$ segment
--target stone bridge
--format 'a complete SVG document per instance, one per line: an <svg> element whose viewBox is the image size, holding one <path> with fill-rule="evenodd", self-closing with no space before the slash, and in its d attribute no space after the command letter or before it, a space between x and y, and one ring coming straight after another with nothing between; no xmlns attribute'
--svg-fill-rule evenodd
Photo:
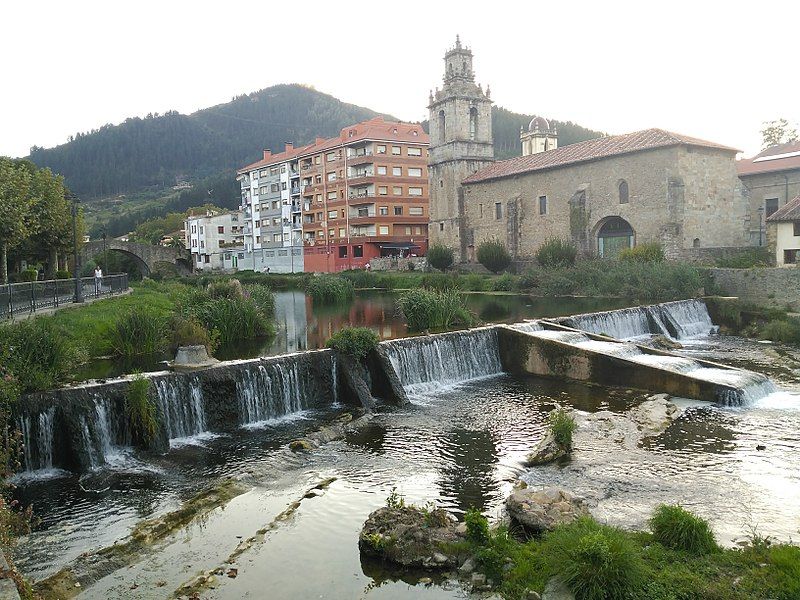
<svg viewBox="0 0 800 600"><path fill-rule="evenodd" d="M135 259L141 268L143 274L147 275L157 270L160 263L175 265L180 272L190 272L192 267L190 254L187 250L139 243L109 239L104 242L100 240L84 243L80 251L81 264L85 264L90 260L102 254L104 250L123 253Z"/></svg>

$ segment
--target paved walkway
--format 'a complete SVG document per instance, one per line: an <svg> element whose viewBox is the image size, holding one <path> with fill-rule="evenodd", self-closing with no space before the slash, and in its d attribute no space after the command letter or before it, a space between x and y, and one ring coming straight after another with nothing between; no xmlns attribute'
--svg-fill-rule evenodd
<svg viewBox="0 0 800 600"><path fill-rule="evenodd" d="M130 288L122 292L111 295L106 295L98 297L89 297L85 298L83 303L67 302L61 304L57 307L39 308L35 312L29 311L19 311L14 313L13 317L4 320L0 317L0 323L7 322L21 321L32 317L52 314L63 309L76 308L82 307L97 301L120 297L131 293L133 290ZM72 295L67 298L72 298Z"/></svg>

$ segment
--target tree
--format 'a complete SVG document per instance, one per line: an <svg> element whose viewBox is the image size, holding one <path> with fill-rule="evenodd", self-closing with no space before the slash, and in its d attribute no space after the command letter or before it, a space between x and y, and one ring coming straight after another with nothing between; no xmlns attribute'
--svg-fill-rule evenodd
<svg viewBox="0 0 800 600"><path fill-rule="evenodd" d="M452 266L454 259L454 255L453 250L441 244L434 244L428 249L427 258L429 265L435 268L443 271Z"/></svg>
<svg viewBox="0 0 800 600"><path fill-rule="evenodd" d="M776 120L763 122L763 127L761 131L762 137L762 150L773 146L790 142L794 142L798 140L798 133L796 128L790 126L789 122L784 117Z"/></svg>
<svg viewBox="0 0 800 600"><path fill-rule="evenodd" d="M16 162L6 157L0 157L0 222L0 281L8 283L8 251L23 242L28 234L30 214L30 202L29 195L31 183L31 174L25 169L20 168Z"/></svg>
<svg viewBox="0 0 800 600"><path fill-rule="evenodd" d="M490 271L497 273L509 266L511 262L511 258L510 254L504 245L499 240L495 239L486 241L480 244L477 251L477 257L479 262Z"/></svg>

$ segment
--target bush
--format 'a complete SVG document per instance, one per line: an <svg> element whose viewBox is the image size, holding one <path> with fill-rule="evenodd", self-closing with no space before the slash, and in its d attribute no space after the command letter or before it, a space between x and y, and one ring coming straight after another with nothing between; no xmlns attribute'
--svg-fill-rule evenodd
<svg viewBox="0 0 800 600"><path fill-rule="evenodd" d="M209 355L213 355L213 353L219 344L219 334L217 331L211 332L207 331L199 321L195 317L185 318L180 315L174 315L170 321L169 329L171 332L170 349L173 353L178 347L183 346L204 345Z"/></svg>
<svg viewBox="0 0 800 600"><path fill-rule="evenodd" d="M800 319L792 318L784 319L773 319L761 328L759 335L761 338L777 342L800 344Z"/></svg>
<svg viewBox="0 0 800 600"><path fill-rule="evenodd" d="M306 292L312 297L315 302L330 304L337 303L343 303L351 300L354 294L354 287L351 281L342 277L331 275L320 275L310 279L306 288Z"/></svg>
<svg viewBox="0 0 800 600"><path fill-rule="evenodd" d="M227 298L201 300L193 303L187 307L185 316L193 317L214 335L218 336L220 344L227 345L240 340L274 335L274 329L271 323L263 313L258 309L253 301L247 298L233 299Z"/></svg>
<svg viewBox="0 0 800 600"><path fill-rule="evenodd" d="M32 282L38 280L38 273L37 269L33 268L29 268L24 270L19 273L19 278L18 278L20 282Z"/></svg>
<svg viewBox="0 0 800 600"><path fill-rule="evenodd" d="M598 523L589 517L583 517L570 524L560 526L544 536L542 552L549 573L563 581L574 594L577 600L616 600L631 597L643 581L644 567L635 545L623 531Z"/></svg>
<svg viewBox="0 0 800 600"><path fill-rule="evenodd" d="M244 297L244 292L243 287L240 281L236 279L226 279L212 282L208 284L206 291L209 297L213 299L225 298L228 299L240 299Z"/></svg>
<svg viewBox="0 0 800 600"><path fill-rule="evenodd" d="M536 252L536 258L539 265L545 268L567 267L575 264L577 253L577 247L569 240L558 238L549 238L540 246Z"/></svg>
<svg viewBox="0 0 800 600"><path fill-rule="evenodd" d="M649 522L654 538L665 547L688 552L699 555L712 553L719 550L712 531L707 521L676 505L659 505Z"/></svg>
<svg viewBox="0 0 800 600"><path fill-rule="evenodd" d="M441 244L435 244L428 248L427 257L429 265L439 270L443 271L451 267L454 261L454 255L453 250Z"/></svg>
<svg viewBox="0 0 800 600"><path fill-rule="evenodd" d="M467 539L471 542L478 545L484 545L488 543L490 539L490 534L488 520L483 516L479 510L473 507L467 510L465 514L465 522L467 530Z"/></svg>
<svg viewBox="0 0 800 600"><path fill-rule="evenodd" d="M0 326L0 350L7 350L6 366L16 379L21 392L26 392L50 389L68 381L74 372L75 367L86 360L86 355L61 328L55 325L51 317L38 317Z"/></svg>
<svg viewBox="0 0 800 600"><path fill-rule="evenodd" d="M744 269L748 268L767 267L771 265L772 257L767 247L757 247L743 250L735 254L719 258L715 262L715 266L723 268L739 268Z"/></svg>
<svg viewBox="0 0 800 600"><path fill-rule="evenodd" d="M442 291L447 290L460 289L464 282L457 274L429 273L423 276L421 280L421 287L426 289Z"/></svg>
<svg viewBox="0 0 800 600"><path fill-rule="evenodd" d="M150 443L154 438L159 425L156 405L149 393L150 380L136 374L129 384L125 399L125 412L132 435L135 440L146 445Z"/></svg>
<svg viewBox="0 0 800 600"><path fill-rule="evenodd" d="M457 325L472 325L475 320L466 307L460 293L454 290L449 290L441 292L423 289L417 289L405 293L397 301L398 307L408 326L411 331L420 331L428 329L445 329Z"/></svg>
<svg viewBox="0 0 800 600"><path fill-rule="evenodd" d="M360 359L366 357L371 350L375 347L379 340L378 335L372 330L366 327L348 327L337 332L327 341L327 346L338 352Z"/></svg>
<svg viewBox="0 0 800 600"><path fill-rule="evenodd" d="M72 277L71 273L67 270L58 270L55 274L56 279L63 280L72 278Z"/></svg>
<svg viewBox="0 0 800 600"><path fill-rule="evenodd" d="M154 313L142 308L136 308L118 318L108 332L108 340L113 353L118 356L126 358L159 354L164 352L167 347L167 324L165 319Z"/></svg>
<svg viewBox="0 0 800 600"><path fill-rule="evenodd" d="M514 291L519 288L520 282L520 278L509 273L505 273L497 278L489 279L488 283L492 291Z"/></svg>
<svg viewBox="0 0 800 600"><path fill-rule="evenodd" d="M496 239L483 242L479 246L477 250L477 258L480 263L490 271L494 273L498 273L508 267L511 262L511 256L503 243Z"/></svg>
<svg viewBox="0 0 800 600"><path fill-rule="evenodd" d="M270 318L274 317L275 305L275 297L268 286L260 284L248 284L244 286L244 293L245 297L250 298L263 315Z"/></svg>
<svg viewBox="0 0 800 600"><path fill-rule="evenodd" d="M557 444L563 448L568 449L572 449L572 436L577 427L575 420L571 413L567 410L562 408L549 413L548 418L550 430Z"/></svg>
<svg viewBox="0 0 800 600"><path fill-rule="evenodd" d="M627 248L620 251L618 255L618 260L626 262L651 263L659 263L664 261L665 257L663 249L661 245L657 243L643 243L631 248Z"/></svg>

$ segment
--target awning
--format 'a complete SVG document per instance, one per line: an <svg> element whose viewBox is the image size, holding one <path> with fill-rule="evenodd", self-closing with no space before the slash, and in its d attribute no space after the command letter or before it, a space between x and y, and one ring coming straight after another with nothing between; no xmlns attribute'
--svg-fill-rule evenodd
<svg viewBox="0 0 800 600"><path fill-rule="evenodd" d="M420 246L411 242L401 242L399 243L385 243L379 244L379 247L383 249L402 249L406 250L408 249L419 248Z"/></svg>

